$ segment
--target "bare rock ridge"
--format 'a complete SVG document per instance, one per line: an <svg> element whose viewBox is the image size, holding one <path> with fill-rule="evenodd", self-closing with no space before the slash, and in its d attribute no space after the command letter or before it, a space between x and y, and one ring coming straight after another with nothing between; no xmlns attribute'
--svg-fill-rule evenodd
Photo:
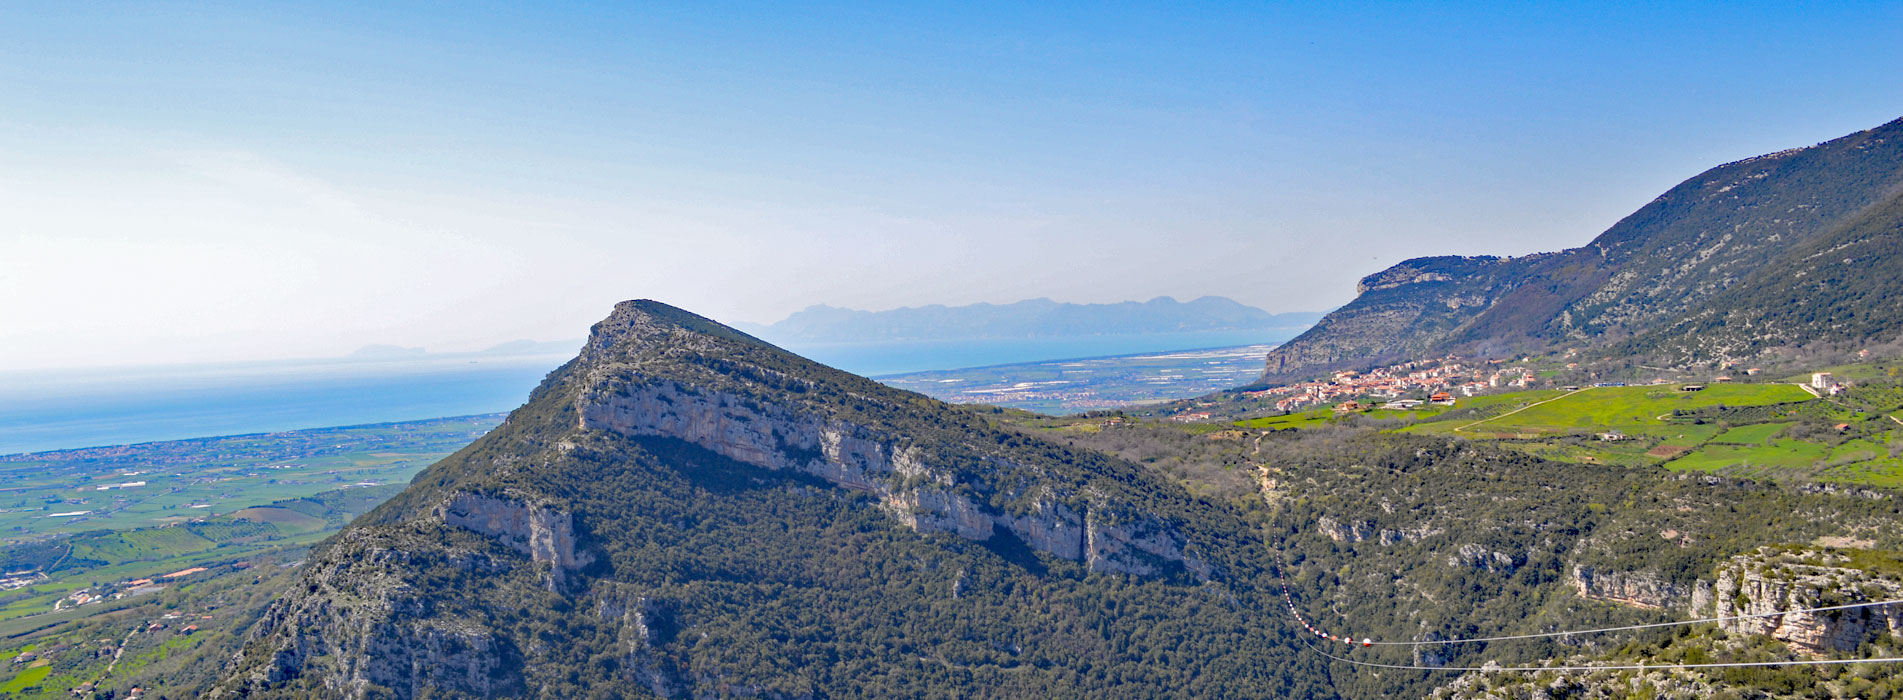
<svg viewBox="0 0 1903 700"><path fill-rule="evenodd" d="M992 490L992 485L970 483L972 475L945 468L913 438L755 395L651 377L614 373L597 375L578 395L575 411L580 429L679 439L755 467L806 473L838 486L872 493L889 514L919 532L948 532L973 541L987 541L1003 530L1011 533L1033 549L1086 563L1091 571L1154 575L1175 563L1207 580L1210 566L1185 548L1181 537L1170 525L1120 507L1093 489L1063 490L1042 482L996 494L1000 500L1018 505L1011 513L974 500L972 492ZM636 304L623 304L589 342L589 352L629 352L628 344L681 347L679 332ZM982 472L1021 473L1030 470L1006 454L978 456ZM734 374L768 376L772 371L755 365Z"/></svg>
<svg viewBox="0 0 1903 700"><path fill-rule="evenodd" d="M1337 369L1353 369L1450 352L1491 355L1544 350L1557 344L1611 344L1657 332L1675 324L1706 332L1743 305L1779 303L1768 294L1745 300L1723 294L1735 286L1783 284L1779 268L1800 266L1806 245L1855 222L1863 213L1903 192L1903 119L1807 148L1792 149L1718 166L1677 185L1580 248L1515 258L1442 256L1407 260L1361 280L1356 299L1328 314L1310 330L1268 354L1262 383L1299 381ZM1708 356L1749 345L1749 338L1713 348L1686 341L1682 332L1646 345ZM1873 322L1850 329L1823 329L1824 334L1894 332L1894 325ZM1798 342L1812 339L1794 335L1781 342Z"/></svg>

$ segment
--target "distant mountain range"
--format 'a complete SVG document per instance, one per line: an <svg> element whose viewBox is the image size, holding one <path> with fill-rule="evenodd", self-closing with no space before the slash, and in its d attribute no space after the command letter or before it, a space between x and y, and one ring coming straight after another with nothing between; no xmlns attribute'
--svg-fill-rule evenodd
<svg viewBox="0 0 1903 700"><path fill-rule="evenodd" d="M1262 383L1285 383L1332 371L1450 352L1495 356L1577 346L1602 356L1638 356L1678 365L1752 356L1775 347L1821 343L1887 342L1903 327L1903 174L1903 119L1811 147L1788 150L1715 167L1676 186L1580 248L1515 258L1446 256L1408 260L1361 280L1358 297L1268 356Z"/></svg>
<svg viewBox="0 0 1903 700"><path fill-rule="evenodd" d="M985 303L951 307L940 305L909 307L877 312L814 305L771 325L735 324L744 331L776 343L825 343L1028 338L1078 336L1152 334L1215 331L1295 331L1311 325L1323 315L1315 312L1272 313L1218 296L1205 296L1186 303L1162 296L1149 301L1108 304L1062 303L1043 298L1000 305Z"/></svg>

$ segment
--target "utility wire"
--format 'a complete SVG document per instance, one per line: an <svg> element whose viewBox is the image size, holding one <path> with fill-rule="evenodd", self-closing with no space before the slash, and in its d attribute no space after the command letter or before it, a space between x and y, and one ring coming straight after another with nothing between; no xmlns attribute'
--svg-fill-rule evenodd
<svg viewBox="0 0 1903 700"><path fill-rule="evenodd" d="M1534 639L1682 626L1715 622L1761 618L1903 604L1903 599L1788 610L1768 613L1728 616L1571 631L1552 632L1441 640L1401 641L1377 641L1357 642L1363 646L1420 646ZM1284 584L1284 594L1292 606L1292 596ZM1302 621L1298 612L1297 620Z"/></svg>
<svg viewBox="0 0 1903 700"><path fill-rule="evenodd" d="M1903 603L1903 600L1889 600L1775 612L1699 619L1572 631L1529 634L1446 640L1432 640L1405 642L1370 642L1375 646L1415 646L1531 639L1659 628L1716 622L1770 617L1889 605Z"/></svg>
<svg viewBox="0 0 1903 700"><path fill-rule="evenodd" d="M1576 666L1462 667L1388 664L1360 661L1335 655L1323 650L1311 642L1306 642L1308 646L1319 654L1330 659L1358 666L1389 669L1470 672L1530 672L1555 671L1658 670L1669 670L1785 666L1845 665L1863 663L1890 663L1903 662L1903 657L1893 657L1858 659L1804 659L1784 661L1741 662L1690 664L1625 664Z"/></svg>

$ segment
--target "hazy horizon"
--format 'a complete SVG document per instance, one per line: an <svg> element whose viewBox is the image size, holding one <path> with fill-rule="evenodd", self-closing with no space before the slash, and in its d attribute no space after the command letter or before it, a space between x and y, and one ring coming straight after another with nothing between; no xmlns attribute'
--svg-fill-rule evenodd
<svg viewBox="0 0 1903 700"><path fill-rule="evenodd" d="M1272 312L1327 311L1353 297L1355 280L1408 257L1451 254L1517 255L1578 246L1681 180L1721 163L1834 138L1903 116L1903 97L1878 89L1903 61L1903 7L1887 5L1451 9L1438 7L1000 8L984 13L888 6L677 8L462 7L456 13L372 4L285 8L145 5L21 7L0 30L0 91L12 98L0 121L0 297L0 365L13 371L335 357L370 344L469 352L511 340L576 338L620 300L651 297L725 322L769 323L815 303L866 309L1048 298L1081 303L1218 295Z"/></svg>

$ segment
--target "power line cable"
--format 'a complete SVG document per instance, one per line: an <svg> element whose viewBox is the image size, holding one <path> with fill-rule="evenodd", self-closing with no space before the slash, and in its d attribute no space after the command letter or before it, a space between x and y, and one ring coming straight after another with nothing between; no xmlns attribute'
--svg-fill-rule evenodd
<svg viewBox="0 0 1903 700"><path fill-rule="evenodd" d="M1331 654L1310 642L1304 642L1315 652L1330 659L1359 666L1389 669L1473 672L1597 671L1620 670L1671 670L1756 667L1846 665L1862 663L1890 663L1903 662L1903 657L1892 657L1857 659L1802 659L1783 661L1739 662L1692 664L1620 664L1602 665L1520 666L1516 667L1494 666L1463 667L1387 664L1355 660Z"/></svg>
<svg viewBox="0 0 1903 700"><path fill-rule="evenodd" d="M1363 646L1419 646L1534 639L1672 627L1718 622L1773 617L1902 604L1903 600L1888 600L1780 611L1776 612L1717 617L1582 630L1440 640L1400 641L1379 641L1365 640L1359 643ZM1306 627L1310 627L1294 609L1291 594L1284 583L1284 595L1297 620Z"/></svg>

